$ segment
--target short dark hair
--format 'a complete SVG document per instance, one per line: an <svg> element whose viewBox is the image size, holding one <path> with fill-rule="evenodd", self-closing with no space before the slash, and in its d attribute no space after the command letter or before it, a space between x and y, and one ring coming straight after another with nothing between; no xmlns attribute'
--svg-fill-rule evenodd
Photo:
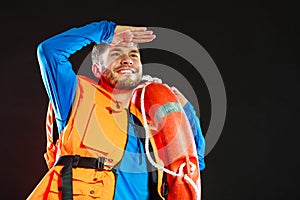
<svg viewBox="0 0 300 200"><path fill-rule="evenodd" d="M98 63L99 65L100 59L100 55L104 53L106 50L108 46L108 45L104 43L99 43L101 44L96 44L93 46L91 56L92 64Z"/></svg>

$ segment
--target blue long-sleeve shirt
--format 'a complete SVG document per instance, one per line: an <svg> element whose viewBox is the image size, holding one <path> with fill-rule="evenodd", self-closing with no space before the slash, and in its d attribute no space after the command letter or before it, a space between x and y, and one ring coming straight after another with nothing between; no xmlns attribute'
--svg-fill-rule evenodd
<svg viewBox="0 0 300 200"><path fill-rule="evenodd" d="M103 20L99 22L94 22L78 28L73 28L62 33L49 38L38 45L37 54L41 73L44 84L51 103L54 107L54 111L59 133L63 130L66 124L71 107L75 96L78 80L70 62L69 57L77 51L92 43L105 43L109 44L112 40L116 23ZM129 125L128 142L126 146L125 153L121 162L120 167L117 172L118 176L115 193L115 199L148 199L149 194L147 189L148 177L146 162L146 158L143 153L141 159L131 156L130 152L135 153L139 153L144 151L142 142L134 132L135 131L130 122ZM192 105L189 102L183 107L189 121L194 135L199 161L200 170L205 169L204 155L205 141L201 131L199 120ZM138 163L139 173L132 173L133 170L127 170L128 166L132 165L132 163Z"/></svg>

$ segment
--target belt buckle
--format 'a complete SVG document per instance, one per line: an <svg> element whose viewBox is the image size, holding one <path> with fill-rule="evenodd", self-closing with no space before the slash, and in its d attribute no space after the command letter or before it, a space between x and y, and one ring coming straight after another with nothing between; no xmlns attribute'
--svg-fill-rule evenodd
<svg viewBox="0 0 300 200"><path fill-rule="evenodd" d="M105 157L98 157L97 160L97 169L99 170L103 170L104 168Z"/></svg>
<svg viewBox="0 0 300 200"><path fill-rule="evenodd" d="M80 158L80 155L75 155L72 160L72 166L73 168L77 168Z"/></svg>

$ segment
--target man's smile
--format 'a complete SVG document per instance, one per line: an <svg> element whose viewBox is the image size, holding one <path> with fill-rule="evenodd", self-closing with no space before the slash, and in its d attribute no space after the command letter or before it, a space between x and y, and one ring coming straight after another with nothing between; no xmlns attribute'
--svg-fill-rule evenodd
<svg viewBox="0 0 300 200"><path fill-rule="evenodd" d="M128 67L120 67L122 68L118 68L116 71L117 73L122 74L132 74L136 73L136 70L132 68Z"/></svg>

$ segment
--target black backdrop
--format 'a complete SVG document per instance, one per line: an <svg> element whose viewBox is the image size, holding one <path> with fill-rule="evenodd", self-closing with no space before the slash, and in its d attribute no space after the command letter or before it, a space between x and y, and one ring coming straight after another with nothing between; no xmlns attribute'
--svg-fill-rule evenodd
<svg viewBox="0 0 300 200"><path fill-rule="evenodd" d="M8 2L9 6L2 6L0 10L1 42L0 77L1 93L1 137L0 141L1 163L1 199L25 199L47 171L43 156L45 149L45 114L48 100L40 76L36 53L38 43L51 36L72 27L80 26L89 22L107 19L121 24L163 27L179 31L191 37L204 47L218 67L225 85L227 97L227 112L226 121L221 135L213 150L206 157L207 167L202 175L203 200L299 199L298 147L299 97L300 82L299 57L299 16L296 4L289 1L276 2L272 1L214 1L195 2L189 1L179 1L166 3L154 1L129 2L125 1L103 2L99 1L73 2L59 2L50 1L31 3ZM200 106L204 135L209 123L210 111L209 98L206 89L199 89L198 97L202 97ZM74 64L80 64L88 52L88 47L71 58ZM165 63L176 63L187 64L170 54L170 58L161 56ZM151 53L144 58L150 60L156 58Z"/></svg>

